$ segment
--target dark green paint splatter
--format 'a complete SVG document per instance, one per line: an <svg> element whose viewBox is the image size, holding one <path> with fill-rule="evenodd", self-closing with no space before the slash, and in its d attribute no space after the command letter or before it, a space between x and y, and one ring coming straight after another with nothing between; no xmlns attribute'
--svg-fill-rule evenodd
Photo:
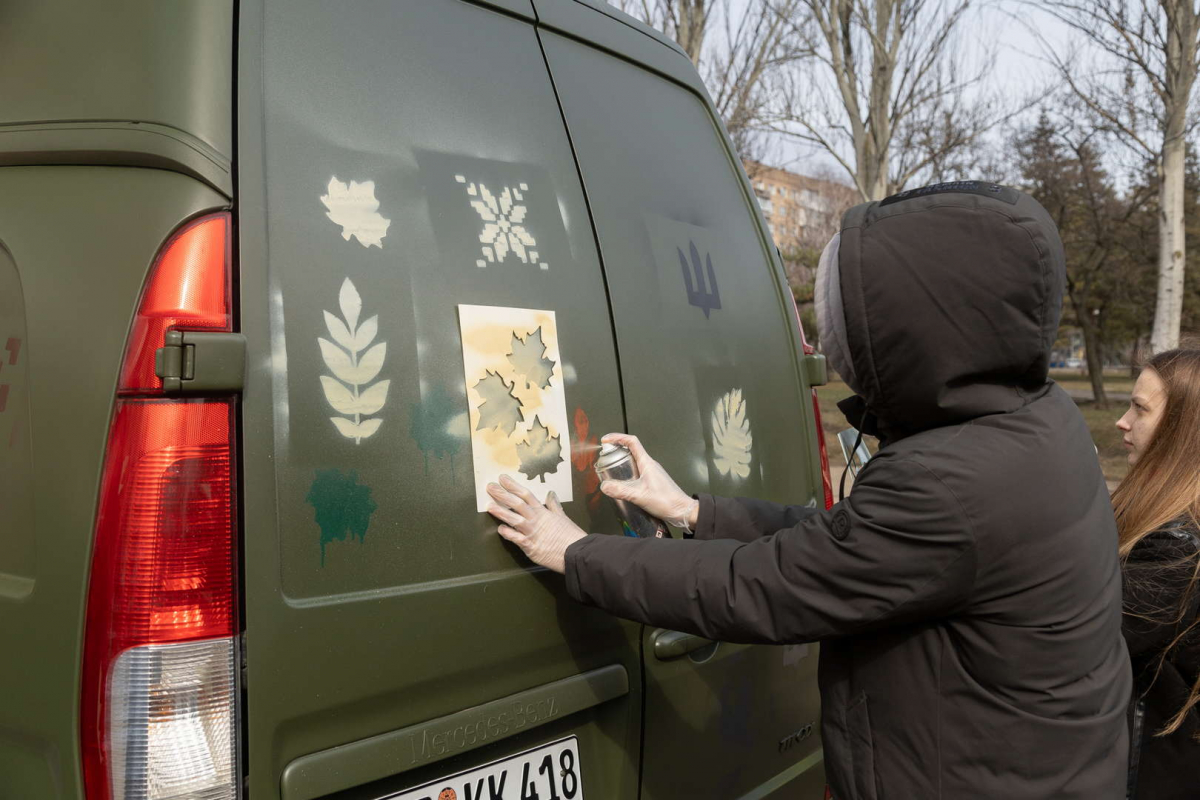
<svg viewBox="0 0 1200 800"><path fill-rule="evenodd" d="M429 473L428 455L432 452L439 460L448 455L453 479L454 479L454 456L460 451L461 439L449 430L451 420L464 413L466 405L465 398L458 402L441 387L437 386L422 401L413 405L410 434L424 454L425 460L425 475Z"/></svg>
<svg viewBox="0 0 1200 800"><path fill-rule="evenodd" d="M357 472L353 469L345 476L337 469L318 469L313 483L306 497L306 501L315 508L315 520L321 530L321 565L324 566L326 545L333 541L345 541L349 536L363 542L373 513L378 506L371 498L371 490L369 486L358 484Z"/></svg>

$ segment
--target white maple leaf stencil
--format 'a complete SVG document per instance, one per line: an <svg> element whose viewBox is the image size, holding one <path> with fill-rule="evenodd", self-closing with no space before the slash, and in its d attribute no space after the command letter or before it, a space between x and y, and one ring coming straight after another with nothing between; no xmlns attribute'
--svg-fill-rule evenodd
<svg viewBox="0 0 1200 800"><path fill-rule="evenodd" d="M386 355L386 341L371 346L378 331L378 316L372 316L359 325L358 321L362 307L361 297L350 278L345 278L339 293L339 307L343 316L339 318L327 310L323 312L327 329L333 341L318 337L318 342L325 364L334 376L321 375L320 380L325 397L332 407L343 416L329 418L343 436L354 439L356 444L375 433L383 422L380 418L362 419L380 412L386 403L390 380L384 380L371 384L381 371Z"/></svg>
<svg viewBox="0 0 1200 800"><path fill-rule="evenodd" d="M711 417L714 465L721 474L739 478L747 478L750 473L751 452L753 442L749 421L746 417L746 408L741 389L733 389L721 397L716 404Z"/></svg>
<svg viewBox="0 0 1200 800"><path fill-rule="evenodd" d="M375 198L375 181L341 183L334 175L329 182L326 195L321 196L320 200L328 210L326 215L329 219L342 227L342 236L346 241L355 236L364 247L382 247L382 241L392 221L377 213L381 203Z"/></svg>
<svg viewBox="0 0 1200 800"><path fill-rule="evenodd" d="M464 175L456 175L455 180L466 185L470 203L484 224L479 237L483 258L476 262L477 266L484 267L489 263L498 263L503 261L511 254L524 263L535 263L543 270L547 270L550 265L539 260L536 240L526 227L525 222L528 211L523 193L529 185L522 183L515 187L504 187L497 196L483 183L468 183Z"/></svg>

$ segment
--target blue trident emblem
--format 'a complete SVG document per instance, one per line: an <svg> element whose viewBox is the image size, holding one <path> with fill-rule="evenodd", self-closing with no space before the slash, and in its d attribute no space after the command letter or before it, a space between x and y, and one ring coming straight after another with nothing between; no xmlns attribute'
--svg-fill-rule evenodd
<svg viewBox="0 0 1200 800"><path fill-rule="evenodd" d="M688 297L689 304L701 308L708 320L711 310L721 308L720 296L710 255L706 255L705 260L707 284L702 266L700 255L694 243L689 242L691 261L690 268L687 258L681 249L677 249Z"/></svg>

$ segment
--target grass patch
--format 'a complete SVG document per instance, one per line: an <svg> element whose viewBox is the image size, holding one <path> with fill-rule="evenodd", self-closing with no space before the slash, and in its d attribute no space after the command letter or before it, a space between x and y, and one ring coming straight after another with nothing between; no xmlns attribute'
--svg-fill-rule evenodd
<svg viewBox="0 0 1200 800"><path fill-rule="evenodd" d="M1125 412L1127 403L1112 401L1108 410L1099 409L1090 401L1076 401L1085 420L1097 449L1103 471L1107 480L1117 482L1123 479L1128 471L1127 454L1123 446L1121 433L1114 424ZM816 388L831 468L835 474L846 464L836 438L837 433L847 427L847 423L836 403L852 394L848 386L839 380L832 380L829 384ZM1128 380L1128 388L1121 388L1122 383L1119 379L1113 380L1106 375L1106 387L1111 391L1132 391L1132 381ZM871 451L875 453L877 442L872 437L864 437ZM1087 378L1076 375L1086 388L1091 389ZM1055 380L1061 384L1062 382L1056 375Z"/></svg>
<svg viewBox="0 0 1200 800"><path fill-rule="evenodd" d="M1090 377L1078 370L1052 370L1050 374L1051 378L1068 390L1084 390L1091 393L1091 382ZM1131 393L1135 382L1134 378L1130 377L1127 368L1118 370L1105 370L1104 379L1104 384L1107 392Z"/></svg>
<svg viewBox="0 0 1200 800"><path fill-rule="evenodd" d="M1127 406L1123 403L1112 402L1109 409L1099 409L1090 401L1077 401L1077 405L1085 420L1097 449L1104 475L1108 481L1118 482L1124 479L1129 469L1127 454L1122 441L1123 434L1115 427L1115 423L1124 413Z"/></svg>

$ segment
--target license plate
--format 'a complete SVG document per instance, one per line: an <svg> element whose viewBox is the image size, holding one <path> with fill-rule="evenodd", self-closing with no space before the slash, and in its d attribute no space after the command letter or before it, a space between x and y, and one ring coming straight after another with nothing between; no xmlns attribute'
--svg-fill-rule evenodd
<svg viewBox="0 0 1200 800"><path fill-rule="evenodd" d="M583 800L582 781L577 739L572 736L480 767L437 780L383 799L385 800Z"/></svg>

